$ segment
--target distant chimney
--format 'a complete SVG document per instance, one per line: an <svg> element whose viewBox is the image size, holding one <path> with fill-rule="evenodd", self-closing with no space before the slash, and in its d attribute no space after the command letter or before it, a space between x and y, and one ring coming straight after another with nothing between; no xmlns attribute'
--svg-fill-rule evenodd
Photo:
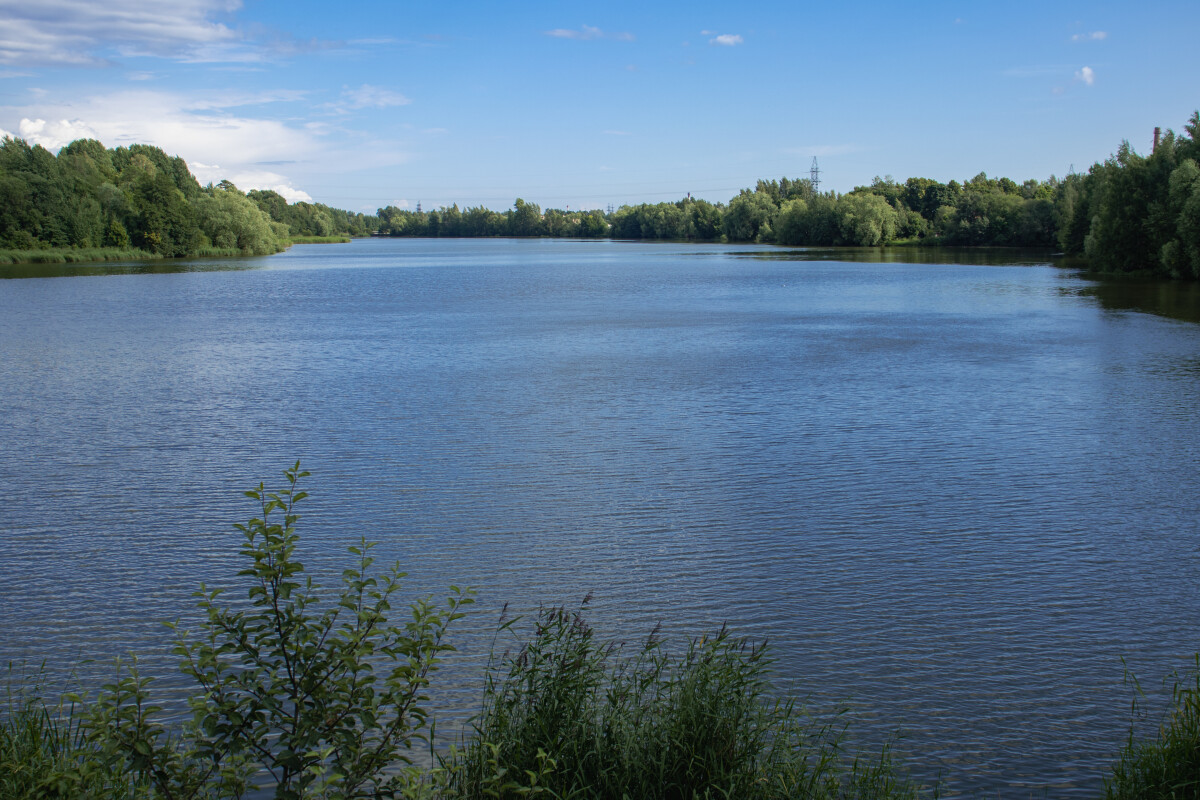
<svg viewBox="0 0 1200 800"><path fill-rule="evenodd" d="M1156 151L1159 145L1161 130L1157 125L1154 129L1153 148L1152 152Z"/></svg>

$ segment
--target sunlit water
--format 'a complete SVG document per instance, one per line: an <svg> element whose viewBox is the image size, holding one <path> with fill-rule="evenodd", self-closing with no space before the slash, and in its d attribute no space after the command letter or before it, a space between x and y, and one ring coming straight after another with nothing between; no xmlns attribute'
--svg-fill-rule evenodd
<svg viewBox="0 0 1200 800"><path fill-rule="evenodd" d="M165 274L137 266L9 268L0 284L0 657L92 685L111 673L110 657L134 650L151 669L170 675L163 619L194 619L192 592L200 582L229 585L238 566L235 523L253 512L240 492L299 459L313 472L302 531L309 568L332 579L341 571L343 549L362 535L379 541L382 560L400 559L414 594L470 584L481 600L456 637L463 650L438 697L448 721L470 713L495 620L505 602L518 614L595 595L588 617L612 637L641 637L659 622L677 639L727 622L739 633L772 641L780 684L825 709L848 702L858 742L873 748L900 730L896 750L927 783L941 775L948 794L1083 796L1095 793L1126 732L1131 691L1122 684L1122 657L1151 691L1199 647L1200 326L1121 308L1112 290L1044 262L991 254L940 254L940 263L911 264L915 251L791 251L751 246L488 240L372 241L299 247L270 258L195 263Z"/></svg>

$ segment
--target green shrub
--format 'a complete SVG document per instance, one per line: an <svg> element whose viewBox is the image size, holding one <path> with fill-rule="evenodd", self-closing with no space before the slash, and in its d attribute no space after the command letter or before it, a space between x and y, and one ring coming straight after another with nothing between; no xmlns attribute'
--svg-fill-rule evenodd
<svg viewBox="0 0 1200 800"><path fill-rule="evenodd" d="M1173 689L1173 705L1167 717L1160 727L1157 738L1151 741L1137 741L1132 723L1127 744L1105 783L1106 797L1112 800L1200 800L1200 654L1197 654L1194 669L1185 675L1176 674ZM1141 689L1136 687L1137 696L1141 697ZM1137 702L1135 698L1134 709L1136 719Z"/></svg>
<svg viewBox="0 0 1200 800"><path fill-rule="evenodd" d="M395 797L424 782L424 773L412 764L411 748L428 740L427 687L442 655L453 649L443 638L449 625L463 616L460 609L471 602L470 594L455 589L443 608L424 597L413 604L404 625L389 623L388 613L403 576L396 565L378 577L371 574L371 545L364 540L350 550L355 564L344 572L341 590L333 604L321 604L318 589L296 557L295 505L307 495L296 484L307 475L297 464L285 473L288 487L275 495L260 487L247 493L261 507L261 515L238 527L245 539L241 553L250 564L239 573L250 585L246 603L222 604L219 591L201 588L197 595L205 618L198 636L177 628L181 670L197 684L189 702L191 717L182 727L168 728L150 697L151 678L140 675L136 659L117 667L117 680L105 686L91 704L83 725L98 768L139 776L166 799L240 797L260 781L278 797Z"/></svg>

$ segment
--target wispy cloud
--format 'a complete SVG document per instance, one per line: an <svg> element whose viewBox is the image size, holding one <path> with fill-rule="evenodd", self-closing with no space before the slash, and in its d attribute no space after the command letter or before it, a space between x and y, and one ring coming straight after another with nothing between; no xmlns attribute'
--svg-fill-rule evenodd
<svg viewBox="0 0 1200 800"><path fill-rule="evenodd" d="M635 40L635 36L630 32L608 33L597 27L587 25L583 25L578 29L572 29L560 28L544 31L545 35L557 38L586 41L590 40L607 39L630 42Z"/></svg>
<svg viewBox="0 0 1200 800"><path fill-rule="evenodd" d="M733 34L720 34L709 40L709 45L728 46L735 46L743 44L744 40L741 35Z"/></svg>
<svg viewBox="0 0 1200 800"><path fill-rule="evenodd" d="M352 89L347 87L343 89L343 98L350 109L373 108L383 108L401 106L411 104L412 100L403 94L384 88L367 84L363 84L360 88Z"/></svg>
<svg viewBox="0 0 1200 800"><path fill-rule="evenodd" d="M629 132L620 130L604 130L603 133L605 135L620 136L628 136L633 135Z"/></svg>
<svg viewBox="0 0 1200 800"><path fill-rule="evenodd" d="M1090 41L1101 41L1106 39L1108 35L1106 31L1095 31L1091 32L1079 33L1072 35L1071 41L1075 42Z"/></svg>
<svg viewBox="0 0 1200 800"><path fill-rule="evenodd" d="M175 0L169 4L146 0L44 0L34 3L23 0L0 0L0 63L23 65L68 65L93 66L107 63L111 52L133 51L186 60L206 48L223 47L227 56L247 57L244 52L234 52L241 38L238 33L212 18L238 10L241 0Z"/></svg>
<svg viewBox="0 0 1200 800"><path fill-rule="evenodd" d="M1087 65L1075 72L1075 79L1083 83L1088 86L1094 85L1095 79L1095 74L1093 69Z"/></svg>
<svg viewBox="0 0 1200 800"><path fill-rule="evenodd" d="M192 96L183 102L186 111L226 111L230 109L278 103L300 102L307 98L308 92L304 90L283 89L285 90L267 90L254 92L246 91L227 91Z"/></svg>

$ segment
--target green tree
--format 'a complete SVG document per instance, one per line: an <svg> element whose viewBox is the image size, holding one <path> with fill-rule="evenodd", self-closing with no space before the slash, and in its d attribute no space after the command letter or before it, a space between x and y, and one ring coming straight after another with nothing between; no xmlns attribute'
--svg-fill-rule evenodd
<svg viewBox="0 0 1200 800"><path fill-rule="evenodd" d="M883 196L876 194L848 194L837 199L836 211L839 234L839 244L859 246L878 246L890 243L896 239L898 217L896 211Z"/></svg>
<svg viewBox="0 0 1200 800"><path fill-rule="evenodd" d="M509 217L509 234L513 236L539 236L542 231L542 219L540 207L534 203L528 203L521 198L517 198Z"/></svg>
<svg viewBox="0 0 1200 800"><path fill-rule="evenodd" d="M837 210L838 201L830 194L813 195L808 201L797 199L784 203L775 222L775 233L777 242L785 245L830 246L841 243Z"/></svg>
<svg viewBox="0 0 1200 800"><path fill-rule="evenodd" d="M134 213L130 235L135 245L164 256L184 256L196 252L202 240L202 234L196 222L195 214L184 195L173 183L169 174L160 171L147 161L136 167L131 166L135 173L128 184ZM127 169L121 178L126 179Z"/></svg>
<svg viewBox="0 0 1200 800"><path fill-rule="evenodd" d="M774 219L778 211L769 194L761 192L750 192L744 189L738 196L732 199L722 218L722 231L729 241L754 241L760 238L767 239L763 234L772 231Z"/></svg>
<svg viewBox="0 0 1200 800"><path fill-rule="evenodd" d="M247 255L266 255L282 249L283 245L277 238L270 219L259 206L239 191L236 186L223 181L221 187L201 192L194 203L198 225L203 233L214 246L227 249L236 249Z"/></svg>

